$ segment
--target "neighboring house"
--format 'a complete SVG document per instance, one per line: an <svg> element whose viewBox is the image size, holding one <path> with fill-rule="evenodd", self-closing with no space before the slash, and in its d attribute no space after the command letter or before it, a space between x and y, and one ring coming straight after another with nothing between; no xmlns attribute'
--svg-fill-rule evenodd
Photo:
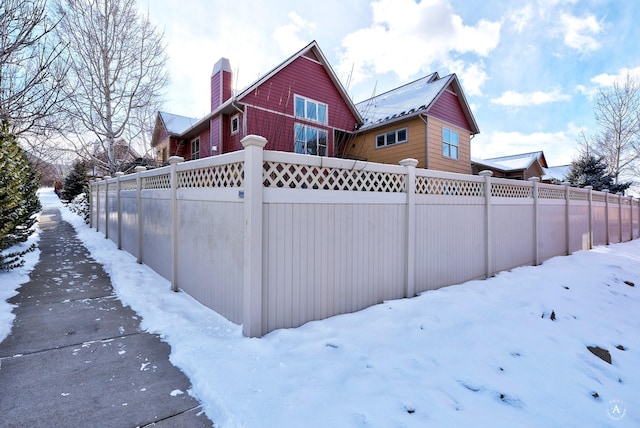
<svg viewBox="0 0 640 428"><path fill-rule="evenodd" d="M556 184L560 184L566 181L566 178L571 168L571 164L567 164L569 165L564 165L552 167L544 168L544 174L542 177L541 181L547 183Z"/></svg>
<svg viewBox="0 0 640 428"><path fill-rule="evenodd" d="M537 177L542 178L545 174L545 168L548 168L545 156L541 150L536 152L526 153L487 159L479 159L475 158L471 159L472 173L476 175L481 171L488 170L492 171L494 177L513 179L526 180L532 177Z"/></svg>
<svg viewBox="0 0 640 428"><path fill-rule="evenodd" d="M123 138L114 143L114 155L118 170L127 173L131 172L137 165L150 165L155 166L153 160L141 155L128 143ZM109 158L107 153L99 143L94 143L94 148L92 154L93 160L90 161L90 176L95 177L105 176L110 174L108 166L109 162Z"/></svg>
<svg viewBox="0 0 640 428"><path fill-rule="evenodd" d="M363 121L354 105L315 41L289 58L245 89L234 95L232 89L232 74L229 61L225 58L220 59L214 67L211 79L211 112L199 120L162 112L158 114L152 140L152 144L161 161L166 161L169 156L178 155L188 160L241 150L241 139L248 134L260 135L268 140L266 150L294 152L325 156L335 156L337 142L345 140Z"/></svg>
<svg viewBox="0 0 640 428"><path fill-rule="evenodd" d="M470 144L472 137L479 133L479 129L468 104L456 74L440 77L436 72L420 79L356 104L358 110L364 119L364 123L344 146L340 154L342 157L366 160L374 162L396 164L404 158L414 158L418 160L418 167L467 174L471 173Z"/></svg>

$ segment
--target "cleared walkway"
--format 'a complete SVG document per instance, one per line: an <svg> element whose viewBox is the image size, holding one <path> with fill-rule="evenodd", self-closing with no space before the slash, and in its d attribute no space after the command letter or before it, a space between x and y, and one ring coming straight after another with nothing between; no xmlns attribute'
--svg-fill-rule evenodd
<svg viewBox="0 0 640 428"><path fill-rule="evenodd" d="M139 319L131 309L122 305L113 292L109 277L76 237L73 227L62 220L58 209L45 209L40 218L40 261L31 273L30 279L9 302L16 305L12 332L0 345L0 427L50 427L54 426L77 427L208 427L213 426L202 410L199 402L187 393L190 383L187 377L169 362L170 347L155 336L140 330Z"/></svg>

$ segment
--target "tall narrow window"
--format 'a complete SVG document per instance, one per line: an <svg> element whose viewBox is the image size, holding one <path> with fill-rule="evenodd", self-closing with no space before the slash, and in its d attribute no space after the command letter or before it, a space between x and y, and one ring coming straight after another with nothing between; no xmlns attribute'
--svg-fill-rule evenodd
<svg viewBox="0 0 640 428"><path fill-rule="evenodd" d="M197 138L191 141L191 160L195 160L200 158L200 138Z"/></svg>
<svg viewBox="0 0 640 428"><path fill-rule="evenodd" d="M239 116L240 115L236 114L232 116L230 120L230 124L231 134L233 135L239 132Z"/></svg>
<svg viewBox="0 0 640 428"><path fill-rule="evenodd" d="M296 153L315 155L322 156L327 156L328 132L325 130L300 124L295 124L295 136L294 149Z"/></svg>
<svg viewBox="0 0 640 428"><path fill-rule="evenodd" d="M295 117L324 124L327 124L328 118L327 116L328 106L323 103L296 95L294 103L295 107Z"/></svg>
<svg viewBox="0 0 640 428"><path fill-rule="evenodd" d="M454 131L444 127L442 129L442 136L443 146L442 150L443 156L454 159L458 159L458 155L459 143L458 133Z"/></svg>

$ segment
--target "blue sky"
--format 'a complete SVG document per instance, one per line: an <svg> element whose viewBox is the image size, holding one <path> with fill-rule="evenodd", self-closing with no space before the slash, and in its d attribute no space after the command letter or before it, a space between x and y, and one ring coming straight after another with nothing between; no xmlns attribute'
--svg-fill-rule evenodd
<svg viewBox="0 0 640 428"><path fill-rule="evenodd" d="M616 79L629 73L640 78L640 4L634 0L538 0L526 1L478 0L377 0L325 0L321 2L237 0L232 2L197 0L140 0L140 7L165 34L172 83L167 90L164 111L199 118L209 112L209 78L214 64L221 57L228 57L234 72L237 89L245 87L311 41L316 40L355 102L360 101L436 71L442 75L457 73L481 131L472 142L472 156L483 158L543 150L551 166L569 163L576 154L580 132L590 133L596 130L593 115L593 96L598 87L607 87Z"/></svg>

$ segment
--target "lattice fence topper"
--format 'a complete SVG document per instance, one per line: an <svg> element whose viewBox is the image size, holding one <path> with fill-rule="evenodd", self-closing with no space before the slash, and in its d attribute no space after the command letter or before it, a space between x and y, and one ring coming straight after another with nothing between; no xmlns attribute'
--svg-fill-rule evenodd
<svg viewBox="0 0 640 428"><path fill-rule="evenodd" d="M268 187L304 188L311 189L386 192L404 192L405 182L404 174L399 174L314 166L276 162L263 162L263 186Z"/></svg>
<svg viewBox="0 0 640 428"><path fill-rule="evenodd" d="M586 192L582 192L570 189L570 200L583 201L588 201L588 193Z"/></svg>
<svg viewBox="0 0 640 428"><path fill-rule="evenodd" d="M566 197L564 188L551 189L547 188L539 187L538 190L538 197L544 199L551 199L564 200Z"/></svg>
<svg viewBox="0 0 640 428"><path fill-rule="evenodd" d="M150 190L153 189L167 189L171 188L170 174L165 174L161 175L147 177L142 177L142 189Z"/></svg>
<svg viewBox="0 0 640 428"><path fill-rule="evenodd" d="M117 190L117 183L115 182L111 183L107 183L107 190L109 193L118 191Z"/></svg>
<svg viewBox="0 0 640 428"><path fill-rule="evenodd" d="M605 195L603 194L596 194L594 193L592 197L592 201L595 202L600 202L604 203L605 201Z"/></svg>
<svg viewBox="0 0 640 428"><path fill-rule="evenodd" d="M120 188L122 191L126 191L137 190L137 184L136 180L127 180L125 181L121 181L120 184Z"/></svg>
<svg viewBox="0 0 640 428"><path fill-rule="evenodd" d="M244 162L236 162L222 165L206 167L192 170L180 171L178 174L178 188L221 188L242 187L244 178Z"/></svg>
<svg viewBox="0 0 640 428"><path fill-rule="evenodd" d="M469 181L441 178L417 176L416 179L416 194L443 195L466 196L472 196L481 197L485 195L484 188L484 182Z"/></svg>
<svg viewBox="0 0 640 428"><path fill-rule="evenodd" d="M499 184L493 183L491 187L491 192L493 197L499 197L522 198L528 198L532 197L532 187L527 187L508 184Z"/></svg>

